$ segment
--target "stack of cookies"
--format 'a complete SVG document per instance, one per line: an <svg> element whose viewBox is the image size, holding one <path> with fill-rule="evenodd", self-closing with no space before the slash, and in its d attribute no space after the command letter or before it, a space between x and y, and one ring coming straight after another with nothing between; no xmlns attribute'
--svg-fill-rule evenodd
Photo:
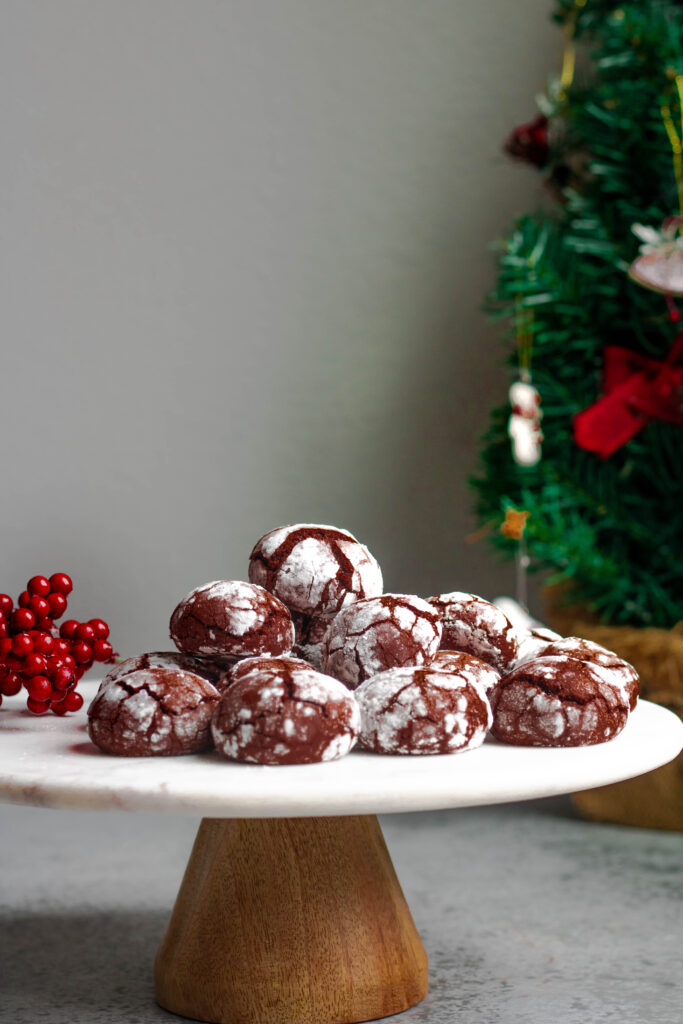
<svg viewBox="0 0 683 1024"><path fill-rule="evenodd" d="M294 764L336 760L357 745L379 754L448 754L477 748L489 732L499 741L518 745L573 746L605 742L620 733L637 699L639 687L636 670L611 652L580 638L562 638L547 630L518 630L498 607L476 595L454 592L423 599L415 595L384 594L381 569L369 550L344 529L306 524L280 527L260 538L250 555L249 581L220 580L196 588L179 603L170 619L170 635L178 651L145 654L118 664L105 678L88 712L90 738L106 753L131 756L172 755L214 748L229 759L262 764Z"/></svg>

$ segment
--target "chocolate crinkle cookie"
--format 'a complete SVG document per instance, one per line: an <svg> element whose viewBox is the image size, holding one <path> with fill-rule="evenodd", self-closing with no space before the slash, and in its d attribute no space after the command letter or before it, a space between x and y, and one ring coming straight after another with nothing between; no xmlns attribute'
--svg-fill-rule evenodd
<svg viewBox="0 0 683 1024"><path fill-rule="evenodd" d="M170 620L170 636L181 652L203 657L225 658L283 654L291 650L294 642L294 628L289 611L275 596L263 588L252 583L224 580L205 584L190 592L176 607Z"/></svg>
<svg viewBox="0 0 683 1024"><path fill-rule="evenodd" d="M379 597L359 601L345 608L334 618L327 631L324 646L324 670L353 689L365 680L386 670L406 665L421 666L431 661L437 653L441 636L441 625L438 611L425 601L414 595L386 594Z"/></svg>
<svg viewBox="0 0 683 1024"><path fill-rule="evenodd" d="M549 656L545 654L514 669L503 677L489 695L493 712L492 734L501 741L515 745L552 746L576 746L602 743L614 737L623 729L629 715L629 701L619 676L594 663L563 655Z"/></svg>
<svg viewBox="0 0 683 1024"><path fill-rule="evenodd" d="M105 753L124 756L158 756L188 754L204 750L211 747L210 721L220 697L218 690L204 678L178 668L156 668L138 669L110 682L101 688L88 709L88 733L92 741Z"/></svg>
<svg viewBox="0 0 683 1024"><path fill-rule="evenodd" d="M481 745L491 724L491 710L486 696L484 678L472 660L461 672L447 672L426 668L407 667L391 669L365 681L355 692L361 711L361 745L375 753L419 755L447 754L468 750Z"/></svg>
<svg viewBox="0 0 683 1024"><path fill-rule="evenodd" d="M215 711L211 728L216 749L231 759L259 764L288 765L327 761L343 757L355 744L360 728L360 712L354 695L339 682L294 659L265 658L243 663L236 678L225 691Z"/></svg>
<svg viewBox="0 0 683 1024"><path fill-rule="evenodd" d="M441 650L456 650L471 654L490 664L502 673L515 663L518 654L519 638L514 626L504 613L493 604L478 596L460 591L429 597L429 603L438 610L443 626Z"/></svg>
<svg viewBox="0 0 683 1024"><path fill-rule="evenodd" d="M489 692L500 679L500 673L489 664L464 652L448 651L439 651L434 659L429 663L429 669L433 671L441 671L476 680L477 684L484 687L485 692Z"/></svg>
<svg viewBox="0 0 683 1024"><path fill-rule="evenodd" d="M292 611L307 616L332 615L345 606L357 600L382 594L383 585L381 569L369 550L347 531L331 526L294 524L277 528L264 535L256 544L250 555L249 579L276 595Z"/></svg>
<svg viewBox="0 0 683 1024"><path fill-rule="evenodd" d="M554 640L542 651L542 656L565 656L591 662L605 670L611 685L620 685L631 710L636 706L640 690L640 680L636 668L613 652L594 642L577 637L567 637Z"/></svg>

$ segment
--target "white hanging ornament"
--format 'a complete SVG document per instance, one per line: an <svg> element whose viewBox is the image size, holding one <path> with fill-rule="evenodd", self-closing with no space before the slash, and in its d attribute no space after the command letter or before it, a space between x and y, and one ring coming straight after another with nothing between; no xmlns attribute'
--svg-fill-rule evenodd
<svg viewBox="0 0 683 1024"><path fill-rule="evenodd" d="M541 444L543 439L540 424L543 415L540 405L540 395L529 381L521 380L512 384L509 391L509 398L512 411L508 424L508 433L512 442L513 457L518 464L524 466L533 466L539 462L541 455Z"/></svg>
<svg viewBox="0 0 683 1024"><path fill-rule="evenodd" d="M683 295L683 237L680 233L683 218L676 216L665 219L660 229L638 224L632 224L632 230L642 243L639 248L640 255L632 262L629 271L629 276L640 285L663 294L679 296Z"/></svg>

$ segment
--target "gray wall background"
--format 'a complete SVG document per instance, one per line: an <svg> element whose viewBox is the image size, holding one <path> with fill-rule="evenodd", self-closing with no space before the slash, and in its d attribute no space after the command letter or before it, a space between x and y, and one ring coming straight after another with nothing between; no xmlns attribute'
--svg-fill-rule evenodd
<svg viewBox="0 0 683 1024"><path fill-rule="evenodd" d="M0 165L1 288L2 566L0 589L16 593L34 572L69 571L77 581L72 614L107 617L123 654L165 645L171 607L191 587L214 577L244 577L250 545L268 528L290 521L330 522L349 528L370 546L383 564L387 589L425 593L462 587L490 596L513 588L512 568L495 562L485 545L464 541L473 524L466 481L490 407L506 393L499 338L479 311L494 270L488 242L540 196L536 176L502 156L499 145L511 126L534 114L534 95L557 65L562 40L547 20L551 0L419 0L3 0L0 47L2 158Z"/></svg>

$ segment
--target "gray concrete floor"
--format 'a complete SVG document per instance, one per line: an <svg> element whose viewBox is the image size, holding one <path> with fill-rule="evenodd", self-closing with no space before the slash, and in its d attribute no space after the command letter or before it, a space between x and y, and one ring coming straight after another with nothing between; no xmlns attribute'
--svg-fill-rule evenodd
<svg viewBox="0 0 683 1024"><path fill-rule="evenodd" d="M430 957L431 992L423 1003L399 1018L407 1024L592 1024L680 1024L683 1019L683 835L590 825L575 818L568 800L558 799L517 805L391 817L381 820L394 862ZM148 1024L177 1019L153 1004L151 965L196 831L197 820L136 815L60 812L0 805L0 1021L15 1024Z"/></svg>

